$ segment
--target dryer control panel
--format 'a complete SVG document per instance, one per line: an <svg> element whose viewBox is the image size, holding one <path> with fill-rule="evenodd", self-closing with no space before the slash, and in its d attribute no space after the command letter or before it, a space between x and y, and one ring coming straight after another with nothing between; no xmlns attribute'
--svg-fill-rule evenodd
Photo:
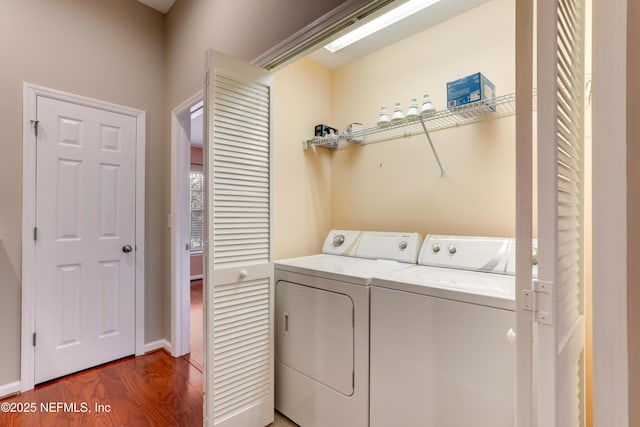
<svg viewBox="0 0 640 427"><path fill-rule="evenodd" d="M355 250L360 238L361 232L353 230L331 230L327 236L323 248L323 253L332 255L355 256Z"/></svg>
<svg viewBox="0 0 640 427"><path fill-rule="evenodd" d="M417 233L387 232L363 231L355 252L355 256L361 258L392 260L405 263L416 263L418 255L422 242L422 236Z"/></svg>
<svg viewBox="0 0 640 427"><path fill-rule="evenodd" d="M371 259L383 259L406 263L416 263L423 239L421 235L417 233L393 232L363 231L347 230L331 230L325 240L322 252L326 254L347 256Z"/></svg>

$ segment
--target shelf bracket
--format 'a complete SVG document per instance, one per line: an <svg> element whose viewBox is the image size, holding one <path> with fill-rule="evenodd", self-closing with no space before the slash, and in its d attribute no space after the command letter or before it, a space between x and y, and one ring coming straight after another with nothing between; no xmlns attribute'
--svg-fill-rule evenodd
<svg viewBox="0 0 640 427"><path fill-rule="evenodd" d="M429 132L422 117L420 117L420 122L427 138L435 158L440 169L440 177L444 177L445 176L445 172L441 162L429 134Z"/></svg>

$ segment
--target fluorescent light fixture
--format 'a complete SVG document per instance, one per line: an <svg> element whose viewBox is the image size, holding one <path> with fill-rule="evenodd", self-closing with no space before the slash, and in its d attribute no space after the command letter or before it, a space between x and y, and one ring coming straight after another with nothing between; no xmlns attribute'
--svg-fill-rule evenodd
<svg viewBox="0 0 640 427"><path fill-rule="evenodd" d="M442 0L411 0L359 27L328 44L323 47L333 53L334 53L384 28L426 8Z"/></svg>

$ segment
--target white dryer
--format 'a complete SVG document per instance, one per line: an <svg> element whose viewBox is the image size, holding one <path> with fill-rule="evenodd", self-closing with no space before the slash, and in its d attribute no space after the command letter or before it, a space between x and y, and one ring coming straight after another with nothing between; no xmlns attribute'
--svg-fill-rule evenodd
<svg viewBox="0 0 640 427"><path fill-rule="evenodd" d="M415 233L366 232L332 230L327 237L322 254L277 261L275 265L276 296L275 373L275 408L302 427L369 427L369 291L372 276L409 267L415 264L422 241L421 236Z"/></svg>
<svg viewBox="0 0 640 427"><path fill-rule="evenodd" d="M465 427L472 426L513 427L514 420L515 366L515 348L513 344L515 321L515 243L514 239L443 236L430 235L423 243L418 266L374 276L371 289L371 344L370 427L444 427Z"/></svg>

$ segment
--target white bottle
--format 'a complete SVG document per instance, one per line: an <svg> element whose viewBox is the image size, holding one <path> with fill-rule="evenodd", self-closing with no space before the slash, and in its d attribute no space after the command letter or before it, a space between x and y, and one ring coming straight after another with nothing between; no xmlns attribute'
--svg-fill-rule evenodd
<svg viewBox="0 0 640 427"><path fill-rule="evenodd" d="M405 118L409 119L413 119L418 117L420 115L420 111L418 105L417 99L415 97L411 99L411 102L408 110L405 116Z"/></svg>
<svg viewBox="0 0 640 427"><path fill-rule="evenodd" d="M430 116L436 113L436 109L432 103L430 98L428 94L425 94L423 98L423 103L420 111L420 115L425 116Z"/></svg>
<svg viewBox="0 0 640 427"><path fill-rule="evenodd" d="M404 118L404 116L400 102L396 102L395 105L394 111L391 119L392 123L398 122Z"/></svg>
<svg viewBox="0 0 640 427"><path fill-rule="evenodd" d="M389 117L385 106L382 106L380 111L379 120L378 118L377 126L381 127L385 127L389 125L390 123L390 119Z"/></svg>

